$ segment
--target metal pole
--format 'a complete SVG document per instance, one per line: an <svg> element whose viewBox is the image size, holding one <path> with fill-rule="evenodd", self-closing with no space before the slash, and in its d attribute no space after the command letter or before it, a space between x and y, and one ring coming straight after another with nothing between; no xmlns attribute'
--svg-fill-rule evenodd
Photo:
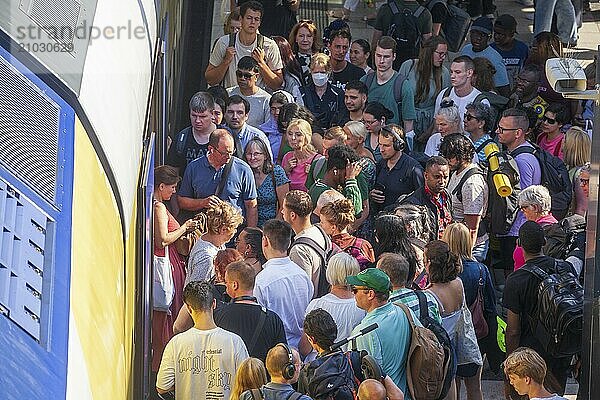
<svg viewBox="0 0 600 400"><path fill-rule="evenodd" d="M591 161L590 192L587 217L587 225L586 256L584 272L585 285L584 290L584 315L582 345L582 373L578 399L597 400L600 395L600 379L594 379L594 373L600 372L600 269L600 254L596 252L598 242L597 235L600 230L599 190L600 186L599 178L600 164L600 99L597 97L595 106ZM600 83L600 63L596 64L596 84ZM600 46L598 46L598 54L600 54Z"/></svg>

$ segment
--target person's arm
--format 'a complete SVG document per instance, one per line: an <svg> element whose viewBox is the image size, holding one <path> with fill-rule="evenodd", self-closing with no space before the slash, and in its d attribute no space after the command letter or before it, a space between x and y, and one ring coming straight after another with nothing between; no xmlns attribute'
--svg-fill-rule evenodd
<svg viewBox="0 0 600 400"><path fill-rule="evenodd" d="M252 56L257 62L259 66L261 76L264 82L267 86L273 90L278 90L282 86L283 82L283 74L281 68L274 71L270 68L265 59L265 53L264 49L259 49L257 46L252 52Z"/></svg>
<svg viewBox="0 0 600 400"><path fill-rule="evenodd" d="M511 94L511 92L510 85L504 85L506 86L496 87L497 93L507 98L509 98Z"/></svg>
<svg viewBox="0 0 600 400"><path fill-rule="evenodd" d="M479 215L469 215L465 214L464 217L464 224L469 228L472 240L473 246L475 246L475 242L476 242L479 224L481 220L481 216Z"/></svg>
<svg viewBox="0 0 600 400"><path fill-rule="evenodd" d="M228 70L231 63L235 58L236 52L235 47L228 47L226 48L222 57L218 57L217 52L220 51L219 43L218 41L211 55L211 58L205 72L205 79L209 85L217 85L222 82ZM220 59L220 64L216 62Z"/></svg>
<svg viewBox="0 0 600 400"><path fill-rule="evenodd" d="M201 198L197 199L190 197L179 195L177 198L178 203L180 208L191 211L196 211L207 208L212 205L217 205L221 200L217 197L213 195L206 198Z"/></svg>
<svg viewBox="0 0 600 400"><path fill-rule="evenodd" d="M510 354L519 347L521 332L521 328L520 315L508 309L507 318L507 325L505 333L506 349L506 355Z"/></svg>
<svg viewBox="0 0 600 400"><path fill-rule="evenodd" d="M165 347L162 357L156 380L156 389L159 394L165 394L175 390L175 362L173 351L173 344L170 340Z"/></svg>
<svg viewBox="0 0 600 400"><path fill-rule="evenodd" d="M303 332L300 339L298 346L298 350L302 358L304 358L313 351L313 348L309 341L307 336L305 332Z"/></svg>
<svg viewBox="0 0 600 400"><path fill-rule="evenodd" d="M369 198L362 200L362 212L359 218L357 218L353 224L349 227L349 233L352 233L356 231L364 222L368 217L370 212Z"/></svg>
<svg viewBox="0 0 600 400"><path fill-rule="evenodd" d="M414 130L414 121L416 118L416 113L414 101L414 91L411 86L407 84L402 84L402 120L405 134Z"/></svg>
<svg viewBox="0 0 600 400"><path fill-rule="evenodd" d="M393 381L390 377L386 375L386 376L382 381L383 384L386 390L387 398L389 400L404 400L404 395L402 391Z"/></svg>
<svg viewBox="0 0 600 400"><path fill-rule="evenodd" d="M154 233L155 247L162 248L175 242L180 237L187 232L192 230L195 225L195 221L192 219L185 221L177 230L170 232L168 230L168 217L165 205L161 202L157 202L154 207L154 219L155 217Z"/></svg>
<svg viewBox="0 0 600 400"><path fill-rule="evenodd" d="M283 206L283 201L286 194L290 191L289 188L289 182L279 186L276 188L277 198L276 214L275 218L277 219L281 219L283 218L281 212L281 210Z"/></svg>
<svg viewBox="0 0 600 400"><path fill-rule="evenodd" d="M257 225L258 219L257 204L257 200L255 199L251 199L244 202L246 211L246 222L248 227L256 227Z"/></svg>
<svg viewBox="0 0 600 400"><path fill-rule="evenodd" d="M186 306L184 304L180 310L178 314L176 319L173 324L173 333L178 334L186 331L193 327L194 324L190 314Z"/></svg>

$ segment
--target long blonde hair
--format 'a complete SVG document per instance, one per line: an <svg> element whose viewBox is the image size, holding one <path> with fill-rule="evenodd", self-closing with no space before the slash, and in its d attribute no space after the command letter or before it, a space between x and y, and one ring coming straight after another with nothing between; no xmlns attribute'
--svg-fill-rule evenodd
<svg viewBox="0 0 600 400"><path fill-rule="evenodd" d="M448 244L451 252L464 259L473 259L472 250L473 241L468 227L461 223L451 223L445 230L443 234L442 240Z"/></svg>
<svg viewBox="0 0 600 400"><path fill-rule="evenodd" d="M268 382L267 378L267 374L264 363L259 359L251 357L242 362L237 370L230 394L230 400L239 400L240 395L247 390L259 388Z"/></svg>
<svg viewBox="0 0 600 400"><path fill-rule="evenodd" d="M310 151L314 153L315 149L311 142L312 138L312 128L310 124L306 121L302 119L292 119L289 123L286 132L286 136L292 127L298 127L298 128L304 139L304 144L300 150L303 151Z"/></svg>
<svg viewBox="0 0 600 400"><path fill-rule="evenodd" d="M564 156L564 162L568 167L569 169L582 166L586 163L591 161L591 140L588 134L583 129L574 126L568 129L564 137L564 141L562 149Z"/></svg>

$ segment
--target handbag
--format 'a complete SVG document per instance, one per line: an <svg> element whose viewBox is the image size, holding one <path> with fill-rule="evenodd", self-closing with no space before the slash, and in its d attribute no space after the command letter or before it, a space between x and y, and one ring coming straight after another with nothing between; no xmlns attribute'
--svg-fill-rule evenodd
<svg viewBox="0 0 600 400"><path fill-rule="evenodd" d="M482 269L480 264L479 269L480 277L479 275L477 294L476 298L469 308L472 316L472 321L475 331L477 339L481 339L486 337L489 333L489 329L488 324L483 311L484 310L483 289L484 283L483 278L483 274Z"/></svg>
<svg viewBox="0 0 600 400"><path fill-rule="evenodd" d="M170 308L174 295L174 287L171 263L169 257L169 250L168 246L163 247L166 255L162 256L153 255L153 308L159 311L170 312Z"/></svg>
<svg viewBox="0 0 600 400"><path fill-rule="evenodd" d="M483 361L474 328L470 311L466 304L465 296L463 287L463 300L461 310L461 315L456 324L455 333L455 337L457 361L457 365L462 365L472 363L479 365L483 365Z"/></svg>

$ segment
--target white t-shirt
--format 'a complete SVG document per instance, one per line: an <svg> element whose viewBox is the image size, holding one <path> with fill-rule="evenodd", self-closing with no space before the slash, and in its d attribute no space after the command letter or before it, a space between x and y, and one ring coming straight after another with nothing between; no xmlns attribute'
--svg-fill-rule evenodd
<svg viewBox="0 0 600 400"><path fill-rule="evenodd" d="M454 104L458 109L461 118L460 121L461 131L463 128L463 121L464 115L466 111L466 106L474 101L477 96L481 93L478 89L474 88L472 89L471 93L464 97L460 97L455 93L455 89L452 87L448 97L453 100ZM446 87L445 89L441 90L436 99L435 106L435 111L434 116L439 111L442 100L446 91ZM491 105L487 99L484 99L480 102L484 104Z"/></svg>
<svg viewBox="0 0 600 400"><path fill-rule="evenodd" d="M238 85L237 86L227 89L229 96L235 95L239 95L250 103L250 108L247 123L248 124L256 128L268 121L271 117L269 102L271 98L271 95L260 87L255 94L248 96L243 95L240 90Z"/></svg>
<svg viewBox="0 0 600 400"><path fill-rule="evenodd" d="M554 394L554 395L550 397L540 398L532 398L529 400L567 400L567 398L560 396L556 394Z"/></svg>
<svg viewBox="0 0 600 400"><path fill-rule="evenodd" d="M428 140L425 148L424 153L429 156L435 156L439 155L439 148L442 140L442 136L441 133L437 132L433 134L432 134Z"/></svg>
<svg viewBox="0 0 600 400"><path fill-rule="evenodd" d="M215 275L213 264L213 260L219 250L224 249L224 246L218 247L211 243L200 238L195 243L190 253L187 265L185 284L186 284L192 281L207 281Z"/></svg>
<svg viewBox="0 0 600 400"><path fill-rule="evenodd" d="M242 45L239 40L239 35L236 35L235 46L236 54L230 64L227 72L224 77L224 82L223 87L227 88L237 85L236 75L237 65L240 59L245 56L251 56L256 46L257 40L249 46ZM283 69L283 65L277 44L270 38L264 36L264 41L263 48L265 52L265 60L270 69L274 71ZM229 35L224 35L217 40L211 53L209 63L215 67L219 66L225 57L226 50L229 44ZM265 85L260 76L257 85L265 89Z"/></svg>
<svg viewBox="0 0 600 400"><path fill-rule="evenodd" d="M210 330L201 330L192 328L173 337L166 345L157 377L157 387L164 390L174 387L177 400L191 399L206 400L225 400L229 399L236 372L242 361L248 358L248 352L242 339L235 334L218 327Z"/></svg>
<svg viewBox="0 0 600 400"><path fill-rule="evenodd" d="M352 330L356 326L360 323L367 313L358 307L354 298L343 299L329 293L320 298L311 300L306 310L306 314L315 309L320 308L328 312L336 323L338 331L336 342L349 336Z"/></svg>

